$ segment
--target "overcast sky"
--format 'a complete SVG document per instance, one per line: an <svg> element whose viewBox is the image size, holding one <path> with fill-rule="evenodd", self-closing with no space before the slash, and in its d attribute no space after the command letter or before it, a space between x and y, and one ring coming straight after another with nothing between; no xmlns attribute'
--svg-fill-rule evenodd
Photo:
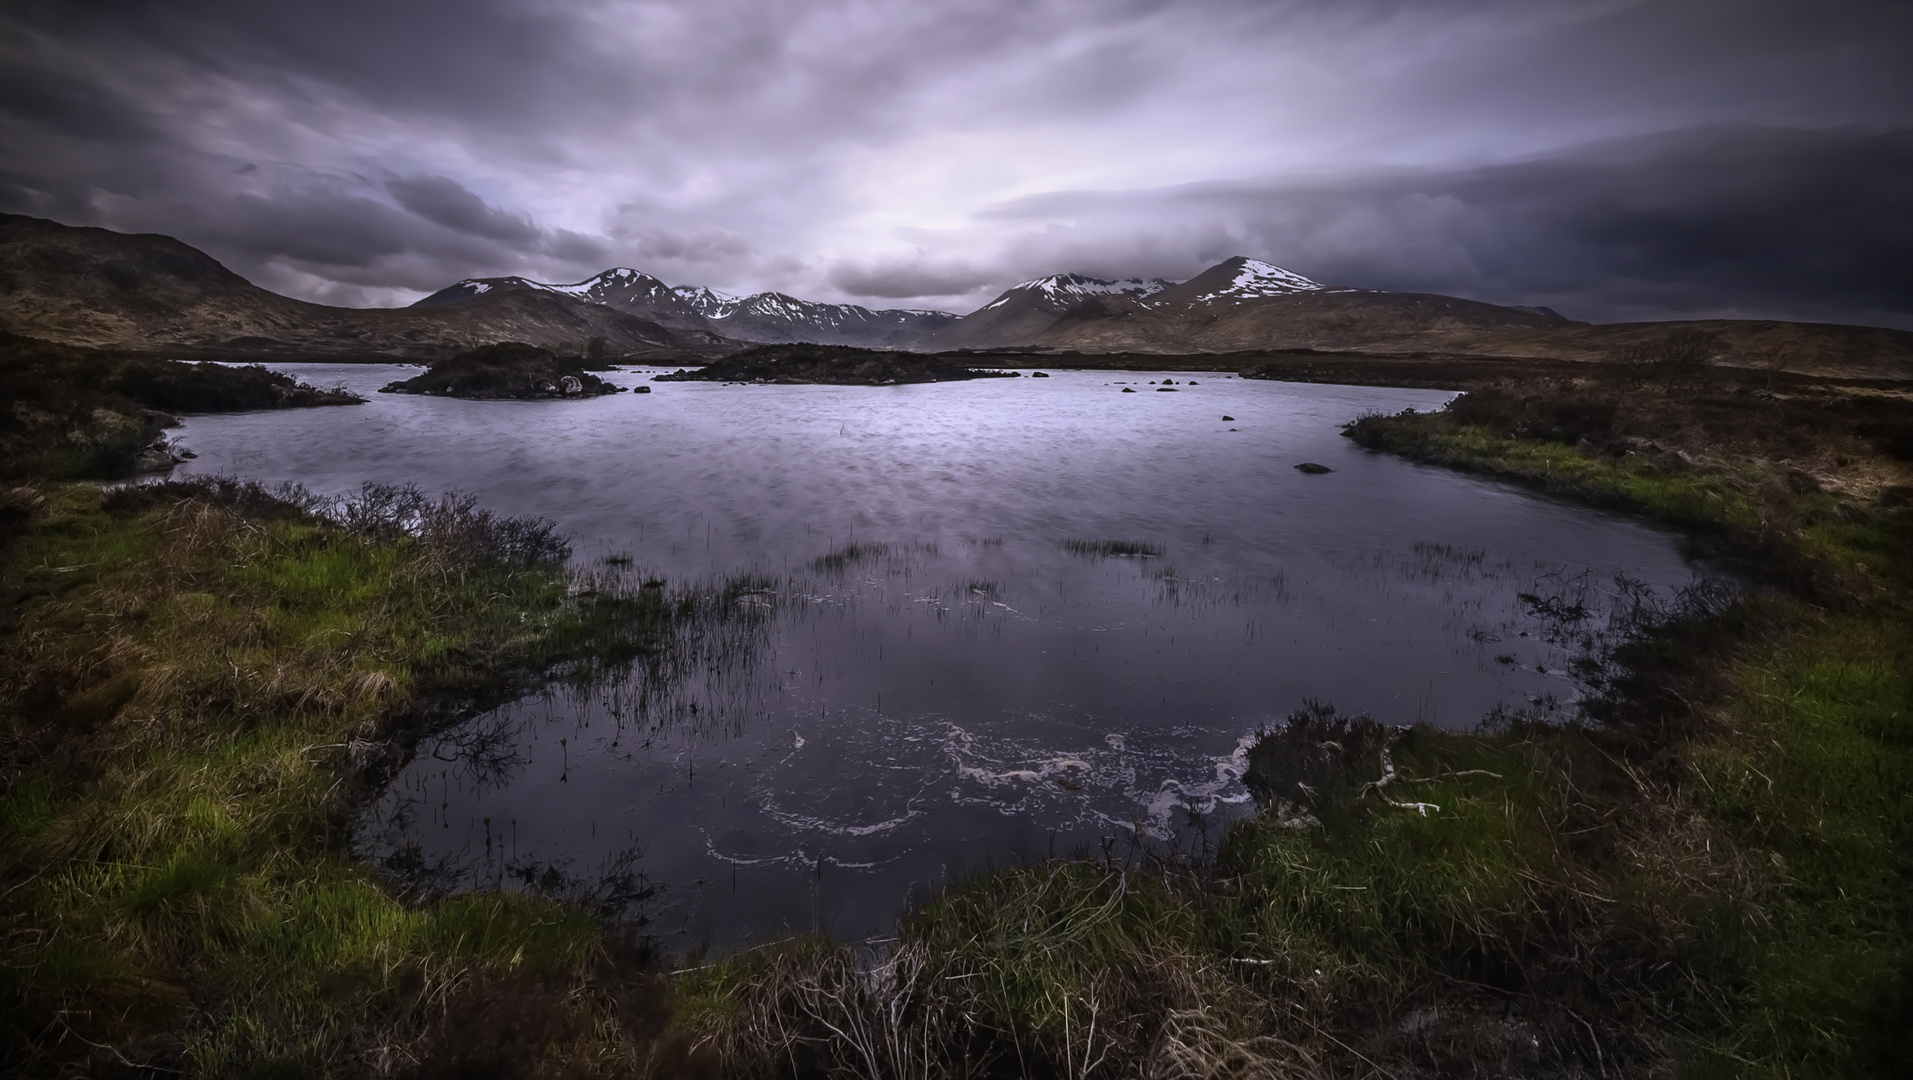
<svg viewBox="0 0 1913 1080"><path fill-rule="evenodd" d="M1263 258L1324 281L1551 305L1576 318L1778 316L1913 327L1913 4L1835 0L933 0L628 2L624 0L125 0L10 0L0 11L0 210L184 238L266 288L346 306L403 304L462 277L517 273L562 282L626 264L679 284L968 311L1016 281L1057 271L1183 279L1234 253Z"/></svg>

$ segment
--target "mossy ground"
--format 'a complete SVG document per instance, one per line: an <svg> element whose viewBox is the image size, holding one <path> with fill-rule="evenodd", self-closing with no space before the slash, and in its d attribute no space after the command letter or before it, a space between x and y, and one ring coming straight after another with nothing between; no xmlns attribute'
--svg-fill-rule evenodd
<svg viewBox="0 0 1913 1080"><path fill-rule="evenodd" d="M591 1069L617 1060L641 970L611 983L597 976L613 951L595 914L558 898L522 893L480 893L414 903L341 852L342 827L370 772L398 752L394 740L455 688L481 696L547 664L595 615L571 598L548 533L449 504L389 497L345 526L242 486L184 487L139 499L81 486L50 487L24 534L14 537L4 576L12 631L4 643L5 787L0 799L0 1009L0 1066L10 1074L363 1075L517 1054ZM669 602L653 589L590 630L597 640L642 637L667 621ZM515 1035L448 1049L436 1033L514 997L532 1004L508 1010ZM379 528L380 508L424 513L428 529Z"/></svg>

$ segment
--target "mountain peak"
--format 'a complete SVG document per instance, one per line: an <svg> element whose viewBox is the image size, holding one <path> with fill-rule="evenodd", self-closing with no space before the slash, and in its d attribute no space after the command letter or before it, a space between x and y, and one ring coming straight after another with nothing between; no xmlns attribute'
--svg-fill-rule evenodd
<svg viewBox="0 0 1913 1080"><path fill-rule="evenodd" d="M1138 299L1152 295L1170 286L1169 282L1159 279L1101 279L1078 273L1062 273L1026 281L1014 286L981 310L986 311L1020 298L1060 311L1095 296L1120 295Z"/></svg>
<svg viewBox="0 0 1913 1080"><path fill-rule="evenodd" d="M1320 291L1328 287L1283 267L1244 256L1235 256L1170 289L1158 299L1164 302L1206 304L1240 304L1246 301Z"/></svg>
<svg viewBox="0 0 1913 1080"><path fill-rule="evenodd" d="M1206 277L1218 271L1227 271L1231 274L1229 284L1198 297L1201 301L1228 298L1238 299L1272 296L1320 290L1326 286L1284 268L1244 256L1236 256L1198 277Z"/></svg>

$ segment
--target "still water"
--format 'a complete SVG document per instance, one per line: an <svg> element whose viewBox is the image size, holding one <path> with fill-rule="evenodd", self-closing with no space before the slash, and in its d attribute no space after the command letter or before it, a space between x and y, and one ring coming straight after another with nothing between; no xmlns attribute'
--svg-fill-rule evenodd
<svg viewBox="0 0 1913 1080"><path fill-rule="evenodd" d="M475 884L609 889L676 950L820 928L851 939L883 934L910 898L982 865L1094 848L1110 839L1187 837L1243 808L1242 748L1309 698L1390 721L1469 727L1495 708L1562 711L1576 696L1570 665L1610 613L1645 591L1665 595L1693 579L1670 533L1362 450L1339 435L1340 424L1364 412L1439 407L1446 392L1270 383L1224 376L1053 371L1051 377L886 388L657 383L653 393L564 402L485 402L375 394L377 387L417 370L393 366L279 365L308 381L366 392L368 406L192 418L180 438L200 456L179 472L230 473L343 494L367 480L473 492L498 512L548 516L572 536L581 566L683 584L750 578L734 621L666 671L641 671L520 701L428 741L360 823L362 853L438 867ZM647 385L652 372L633 368L611 381ZM1305 460L1332 468L1321 476L1295 470Z"/></svg>

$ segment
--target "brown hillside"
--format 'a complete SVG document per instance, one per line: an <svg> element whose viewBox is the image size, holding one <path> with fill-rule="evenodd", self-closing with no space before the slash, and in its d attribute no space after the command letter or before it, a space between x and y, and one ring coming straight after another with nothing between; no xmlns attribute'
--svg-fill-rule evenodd
<svg viewBox="0 0 1913 1080"><path fill-rule="evenodd" d="M600 338L606 356L669 356L722 351L723 340L701 332L672 331L638 316L548 293L506 292L433 308L353 309L307 303L260 289L198 250L171 237L72 227L19 215L0 215L0 329L63 344L207 357L351 360L434 359L498 341L515 340L576 353Z"/></svg>
<svg viewBox="0 0 1913 1080"><path fill-rule="evenodd" d="M1851 378L1913 379L1913 333L1889 329L1762 320L1707 320L1614 324L1575 323L1533 309L1501 306L1437 295L1335 289L1223 305L1143 303L1111 297L1076 306L1028 343L1036 347L1091 352L1225 352L1296 349L1402 355L1415 353L1591 361L1620 360L1631 349L1650 347L1681 329L1701 330L1716 337L1715 363Z"/></svg>

